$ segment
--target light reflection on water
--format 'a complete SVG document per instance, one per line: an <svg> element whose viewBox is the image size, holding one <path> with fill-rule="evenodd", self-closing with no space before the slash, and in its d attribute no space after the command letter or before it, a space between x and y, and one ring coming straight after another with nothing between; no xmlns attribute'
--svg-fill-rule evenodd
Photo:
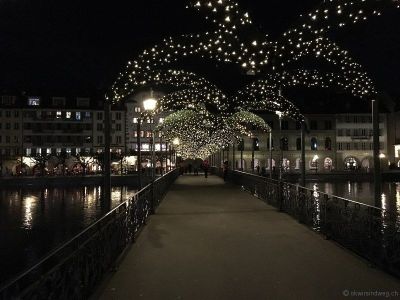
<svg viewBox="0 0 400 300"><path fill-rule="evenodd" d="M370 205L375 206L374 193L374 182L356 182L346 181L344 182L327 182L315 183L311 182L306 185L308 189L315 189L315 185L319 191L327 194L345 198L351 200ZM384 203L386 207L393 209L393 206L387 203L398 203L398 205L393 205L400 208L400 183L383 183L382 188L382 198L385 198Z"/></svg>
<svg viewBox="0 0 400 300"><path fill-rule="evenodd" d="M52 249L71 238L105 214L108 209L101 200L102 190L101 186L83 186L70 188L24 189L14 189L0 190L0 282L31 266ZM133 196L135 192L135 187L112 187L111 208Z"/></svg>

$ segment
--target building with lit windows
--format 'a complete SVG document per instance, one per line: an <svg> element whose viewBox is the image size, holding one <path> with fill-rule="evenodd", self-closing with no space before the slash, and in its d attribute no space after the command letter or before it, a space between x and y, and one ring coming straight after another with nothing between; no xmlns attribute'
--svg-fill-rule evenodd
<svg viewBox="0 0 400 300"><path fill-rule="evenodd" d="M311 114L306 115L308 126L305 137L306 171L329 172L335 170L361 170L367 172L373 167L372 151L373 147L371 114ZM301 148L301 125L297 122L285 118L281 119L281 131L278 116L270 114L262 116L272 129L272 168L279 168L278 162L282 160L282 168L287 172L300 170ZM248 170L264 167L269 171L270 151L269 138L268 134L254 133L252 137L244 137L243 163L243 169ZM388 133L387 114L380 114L380 140L382 167L387 169L388 161ZM240 157L241 144L235 146L235 163L237 168L241 168ZM252 165L253 150L254 148L254 164Z"/></svg>

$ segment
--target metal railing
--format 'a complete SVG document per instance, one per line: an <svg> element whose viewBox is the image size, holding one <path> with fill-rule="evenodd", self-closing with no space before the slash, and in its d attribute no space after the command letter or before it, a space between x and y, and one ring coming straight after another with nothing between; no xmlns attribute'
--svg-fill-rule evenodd
<svg viewBox="0 0 400 300"><path fill-rule="evenodd" d="M159 178L139 191L130 199L113 209L100 219L70 240L52 252L32 267L4 286L0 288L0 299L87 299L106 273L115 267L116 261L127 248L135 239L140 231L146 223L148 216L155 211L170 186L178 176L178 170L174 170Z"/></svg>
<svg viewBox="0 0 400 300"><path fill-rule="evenodd" d="M400 216L397 212L368 205L336 196L326 194L319 191L306 188L293 184L238 171L229 172L228 180L248 191L261 200L275 207L280 211L288 214L310 228L324 235L327 239L331 239L361 256L394 275L400 278ZM218 171L214 170L217 175L222 175Z"/></svg>

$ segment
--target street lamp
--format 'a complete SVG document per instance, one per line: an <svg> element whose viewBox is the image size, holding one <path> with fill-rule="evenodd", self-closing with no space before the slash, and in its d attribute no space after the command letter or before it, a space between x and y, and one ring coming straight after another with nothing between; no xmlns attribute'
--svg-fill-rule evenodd
<svg viewBox="0 0 400 300"><path fill-rule="evenodd" d="M153 117L157 106L157 101L153 96L153 92L151 89L150 94L150 98L144 100L143 102L143 106L146 113L152 117ZM155 176L155 136L155 132L153 128L151 130L151 157L152 175L152 179L154 182Z"/></svg>
<svg viewBox="0 0 400 300"><path fill-rule="evenodd" d="M175 138L172 142L172 143L174 147L175 148L180 145L180 141L179 138ZM177 168L176 164L177 160L176 154L176 150L174 148L174 161L175 169Z"/></svg>
<svg viewBox="0 0 400 300"><path fill-rule="evenodd" d="M279 120L279 145L280 151L279 168L279 180L283 179L282 178L282 166L283 160L282 137L282 117L283 113L280 111L276 111L277 116L278 114Z"/></svg>

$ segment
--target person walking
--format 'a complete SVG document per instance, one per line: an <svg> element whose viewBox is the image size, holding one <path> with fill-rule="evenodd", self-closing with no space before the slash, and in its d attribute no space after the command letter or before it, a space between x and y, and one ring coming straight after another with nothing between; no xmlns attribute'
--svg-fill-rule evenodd
<svg viewBox="0 0 400 300"><path fill-rule="evenodd" d="M223 178L225 182L227 181L228 173L229 164L228 161L224 161L223 166Z"/></svg>
<svg viewBox="0 0 400 300"><path fill-rule="evenodd" d="M208 178L208 174L209 164L207 160L206 159L203 163L203 168L205 176L205 178Z"/></svg>

